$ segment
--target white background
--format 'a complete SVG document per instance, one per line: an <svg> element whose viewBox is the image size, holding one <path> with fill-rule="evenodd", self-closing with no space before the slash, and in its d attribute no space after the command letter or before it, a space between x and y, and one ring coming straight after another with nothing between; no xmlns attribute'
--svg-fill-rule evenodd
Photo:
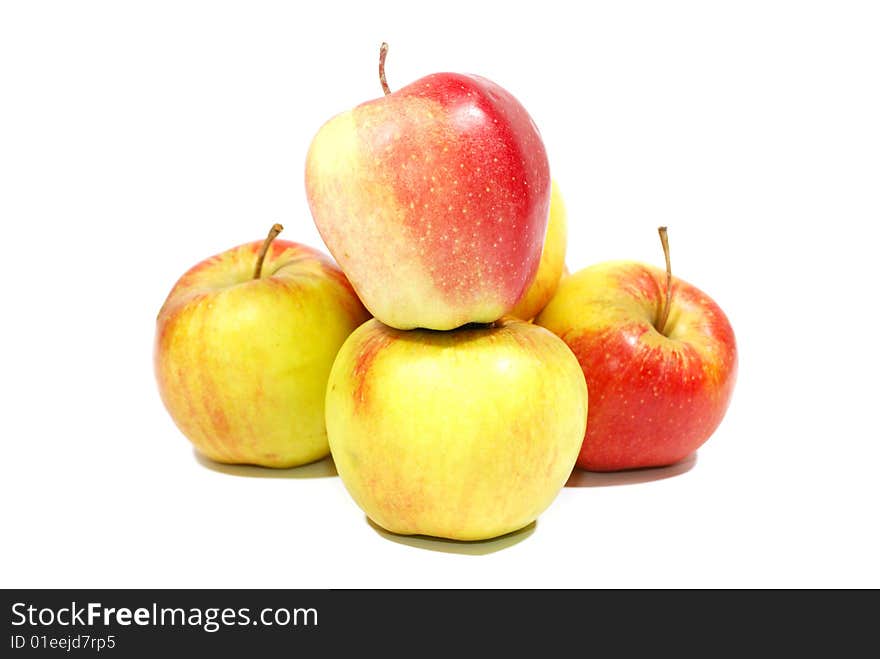
<svg viewBox="0 0 880 659"><path fill-rule="evenodd" d="M571 587L880 587L878 520L878 308L877 223L880 218L880 26L877 4L849 2L446 2L441 3L5 2L0 7L0 154L2 443L0 585L7 587ZM655 228L669 224L674 271L712 295L730 317L739 339L740 375L728 416L686 473L646 482L578 475L589 487L565 488L530 533L476 545L387 537L370 526L324 463L293 472L209 468L197 460L157 398L151 359L155 315L176 278L200 259L263 235L274 221L286 225L283 237L321 247L304 199L303 165L310 138L327 117L382 93L375 73L379 42L389 41L388 78L392 89L443 69L484 74L516 94L539 125L569 210L571 269L614 257L663 263Z"/></svg>

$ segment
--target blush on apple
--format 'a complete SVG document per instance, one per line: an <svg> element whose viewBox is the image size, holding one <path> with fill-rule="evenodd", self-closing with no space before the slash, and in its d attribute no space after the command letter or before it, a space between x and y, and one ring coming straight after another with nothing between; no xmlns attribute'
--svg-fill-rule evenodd
<svg viewBox="0 0 880 659"><path fill-rule="evenodd" d="M491 323L512 309L524 294L538 270L546 230L550 195L550 177L546 151L536 126L522 105L505 89L481 76L452 73L434 73L391 93L384 80L384 54L387 47L383 44L379 73L386 94L330 119L316 134L308 152L305 179L309 206L322 238L366 306L381 322L399 329L424 328L447 330L472 322Z"/></svg>
<svg viewBox="0 0 880 659"><path fill-rule="evenodd" d="M588 267L563 279L555 296L535 321L552 331L567 343L583 367L590 395L589 419L577 465L587 470L606 471L669 465L686 457L703 444L717 428L727 410L736 379L737 351L734 334L726 315L710 297L691 284L672 276L665 227L660 228L667 265L666 273L649 265L628 261L609 262Z"/></svg>

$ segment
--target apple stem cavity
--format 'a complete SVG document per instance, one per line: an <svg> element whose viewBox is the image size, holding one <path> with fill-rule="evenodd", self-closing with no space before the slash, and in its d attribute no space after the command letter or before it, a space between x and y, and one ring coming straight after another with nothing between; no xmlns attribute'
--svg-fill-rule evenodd
<svg viewBox="0 0 880 659"><path fill-rule="evenodd" d="M269 232L261 247L258 255L253 277L253 279L260 279L262 275L263 264L267 253L272 242L283 230L283 226L277 223L272 226Z"/></svg>
<svg viewBox="0 0 880 659"><path fill-rule="evenodd" d="M666 335L666 327L670 311L672 287L672 277L670 253L667 230L667 226L660 226L658 230L665 259L666 271L666 285L664 301L660 316L656 324L656 328L661 334Z"/></svg>
<svg viewBox="0 0 880 659"><path fill-rule="evenodd" d="M385 61L387 56L389 45L385 42L383 42L380 47L379 62L379 78L383 91L386 96L392 93L387 83L385 71Z"/></svg>

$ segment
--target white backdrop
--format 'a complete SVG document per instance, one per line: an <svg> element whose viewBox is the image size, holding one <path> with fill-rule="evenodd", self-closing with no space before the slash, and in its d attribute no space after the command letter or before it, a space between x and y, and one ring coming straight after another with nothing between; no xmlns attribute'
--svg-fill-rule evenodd
<svg viewBox="0 0 880 659"><path fill-rule="evenodd" d="M447 2L442 3L6 2L0 5L0 220L2 227L0 357L3 387L0 586L217 587L529 587L880 586L878 385L876 228L880 209L880 10L871 2ZM324 463L293 472L211 468L197 460L158 400L151 364L155 315L175 279L198 260L244 241L259 239L276 220L285 224L284 238L322 246L306 206L303 182L304 154L315 131L330 115L382 94L375 70L380 41L391 43L387 71L392 89L439 70L479 73L496 81L522 100L540 128L569 211L571 269L612 257L663 263L655 227L669 224L674 271L712 295L732 320L740 347L740 377L727 418L687 472L644 483L628 477L577 478L592 487L566 487L532 530L501 541L467 545L386 536L370 526Z"/></svg>

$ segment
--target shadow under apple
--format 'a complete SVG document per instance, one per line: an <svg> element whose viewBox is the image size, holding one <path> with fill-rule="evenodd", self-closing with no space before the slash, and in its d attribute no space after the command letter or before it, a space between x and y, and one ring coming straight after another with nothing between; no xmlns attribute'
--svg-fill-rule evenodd
<svg viewBox="0 0 880 659"><path fill-rule="evenodd" d="M520 529L498 537L485 540L471 541L464 541L421 535L402 535L391 532L383 528L365 516L366 521L375 532L387 540L419 549L445 553L465 555L486 555L508 548L521 542L533 534L537 524L536 520Z"/></svg>
<svg viewBox="0 0 880 659"><path fill-rule="evenodd" d="M665 467L653 467L613 472L592 472L575 467L565 486L570 487L601 487L637 484L661 480L681 475L691 470L697 461L697 453L695 452L678 462Z"/></svg>
<svg viewBox="0 0 880 659"><path fill-rule="evenodd" d="M253 465L219 463L207 458L196 450L193 451L196 460L202 467L216 472L240 477L261 478L309 479L334 477L338 475L335 464L331 455L311 463L293 468L281 469L270 468Z"/></svg>

